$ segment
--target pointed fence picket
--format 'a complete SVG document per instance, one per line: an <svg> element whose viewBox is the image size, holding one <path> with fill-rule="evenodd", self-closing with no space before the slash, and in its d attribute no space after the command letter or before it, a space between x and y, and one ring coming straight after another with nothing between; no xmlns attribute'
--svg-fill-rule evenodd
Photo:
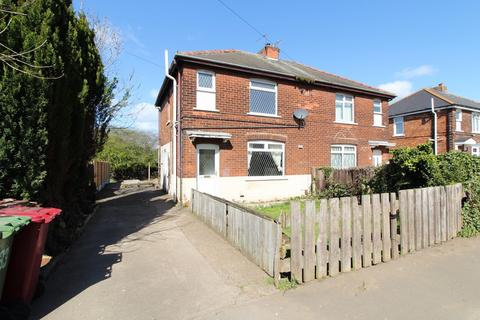
<svg viewBox="0 0 480 320"><path fill-rule="evenodd" d="M306 201L303 211L299 202L292 202L290 220L291 231L290 244L290 270L293 278L299 282L306 282L328 276L334 276L341 272L346 272L397 259L403 255L444 242L455 237L462 225L461 211L463 192L462 184L458 184L442 187L432 187L419 189L401 190L398 195L394 193L387 193L351 197L323 199L318 203L314 201Z"/></svg>

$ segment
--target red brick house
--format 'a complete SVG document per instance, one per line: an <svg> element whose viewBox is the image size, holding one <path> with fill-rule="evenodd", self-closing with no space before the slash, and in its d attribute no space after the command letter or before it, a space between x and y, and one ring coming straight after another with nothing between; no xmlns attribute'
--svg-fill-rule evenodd
<svg viewBox="0 0 480 320"><path fill-rule="evenodd" d="M169 78L165 78L155 104L159 108L160 164L160 186L185 203L190 197L192 187L229 199L240 201L272 200L305 194L310 188L312 167L327 166L342 168L379 164L392 145L388 140L388 102L396 96L391 93L306 66L300 63L279 59L279 48L268 45L257 54L236 50L218 50L177 53L169 69ZM173 99L173 78L177 84L177 100Z"/></svg>
<svg viewBox="0 0 480 320"><path fill-rule="evenodd" d="M408 146L412 147L423 143L435 141L435 116L437 120L437 149L439 153L455 150L465 151L480 156L480 102L449 93L446 86L442 83L435 87L420 90L392 104L389 109L389 122L390 140L395 143L397 147ZM432 112L432 98L435 113Z"/></svg>

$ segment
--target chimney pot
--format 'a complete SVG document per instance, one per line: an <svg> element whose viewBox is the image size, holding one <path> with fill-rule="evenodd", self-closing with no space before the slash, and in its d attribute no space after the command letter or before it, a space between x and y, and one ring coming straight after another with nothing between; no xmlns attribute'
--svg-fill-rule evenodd
<svg viewBox="0 0 480 320"><path fill-rule="evenodd" d="M433 88L435 89L442 92L448 92L448 89L443 82L441 83L440 83L435 87Z"/></svg>
<svg viewBox="0 0 480 320"><path fill-rule="evenodd" d="M279 58L280 49L277 47L269 43L267 43L264 48L261 49L263 50L260 50L259 54L261 54L269 58L273 59L278 60Z"/></svg>

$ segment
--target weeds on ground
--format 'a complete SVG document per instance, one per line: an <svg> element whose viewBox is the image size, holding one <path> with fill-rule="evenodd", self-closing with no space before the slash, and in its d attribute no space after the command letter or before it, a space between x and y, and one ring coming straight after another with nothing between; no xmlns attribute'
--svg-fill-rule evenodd
<svg viewBox="0 0 480 320"><path fill-rule="evenodd" d="M278 285L277 289L283 291L294 289L296 288L298 284L297 283L295 280L291 280L287 278L281 278ZM266 283L270 285L274 285L274 279L270 277L269 277L266 279Z"/></svg>

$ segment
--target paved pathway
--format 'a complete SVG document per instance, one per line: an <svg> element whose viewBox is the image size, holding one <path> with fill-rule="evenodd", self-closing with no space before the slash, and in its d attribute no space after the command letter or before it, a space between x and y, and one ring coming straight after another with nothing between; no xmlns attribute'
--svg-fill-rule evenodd
<svg viewBox="0 0 480 320"><path fill-rule="evenodd" d="M443 245L418 252L394 261L320 281L313 281L294 290L279 292L266 283L266 275L220 237L189 214L188 210L175 208L168 198L155 191L147 191L103 202L100 209L91 221L84 234L49 280L46 294L34 303L34 318L70 320L85 319L308 319L480 319L480 238L455 240Z"/></svg>
<svg viewBox="0 0 480 320"><path fill-rule="evenodd" d="M275 293L275 289L266 283L267 276L220 237L205 226L185 209L179 209L164 195L157 191L150 190L103 202L82 236L52 275L47 284L47 292L33 304L33 319L43 318L64 320L89 319L187 319L199 317L225 306L248 302L265 295Z"/></svg>

